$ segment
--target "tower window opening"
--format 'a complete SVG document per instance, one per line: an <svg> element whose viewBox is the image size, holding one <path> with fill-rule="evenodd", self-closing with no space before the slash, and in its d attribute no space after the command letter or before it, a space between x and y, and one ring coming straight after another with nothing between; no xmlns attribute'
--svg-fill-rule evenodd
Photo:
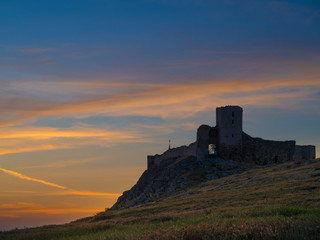
<svg viewBox="0 0 320 240"><path fill-rule="evenodd" d="M232 138L234 138L234 134L232 134Z"/></svg>
<svg viewBox="0 0 320 240"><path fill-rule="evenodd" d="M216 146L213 144L209 144L208 147L208 151L209 155L213 155L217 154Z"/></svg>
<svg viewBox="0 0 320 240"><path fill-rule="evenodd" d="M234 124L234 120L232 120L232 124Z"/></svg>
<svg viewBox="0 0 320 240"><path fill-rule="evenodd" d="M232 112L232 117L234 117L234 112Z"/></svg>

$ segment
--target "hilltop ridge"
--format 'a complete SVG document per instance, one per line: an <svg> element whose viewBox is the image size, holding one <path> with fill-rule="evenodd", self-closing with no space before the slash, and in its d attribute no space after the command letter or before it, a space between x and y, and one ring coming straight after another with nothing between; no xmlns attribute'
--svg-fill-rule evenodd
<svg viewBox="0 0 320 240"><path fill-rule="evenodd" d="M117 200L112 209L120 209L132 207L158 199L180 189L187 189L202 182L227 176L263 165L277 164L292 161L307 161L315 158L315 146L311 145L300 146L294 140L284 141L265 140L261 138L254 138L244 132L242 128L243 122L243 109L239 106L226 106L216 108L216 126L201 125L197 130L197 137L196 141L187 146L171 148L169 144L169 149L163 153L152 156L147 156L147 169L142 175L136 184L130 190L126 191Z"/></svg>
<svg viewBox="0 0 320 240"><path fill-rule="evenodd" d="M315 159L315 145L300 146L294 141L275 141L252 137L242 131L242 108L235 106L217 108L217 126L201 125L197 131L197 141L188 145L169 149L162 154L147 157L147 169L133 187L121 195L112 208L88 218L80 219L69 224L11 231L7 232L0 232L0 240L32 240L48 239L52 240L97 239L109 240L113 239L168 240L243 239L253 240L260 239L297 239L320 240L320 159Z"/></svg>
<svg viewBox="0 0 320 240"><path fill-rule="evenodd" d="M188 156L183 158L167 158L157 165L149 168L144 172L136 184L128 191L124 192L113 206L112 209L123 209L135 206L155 200L159 199L179 190L188 189L201 183L210 180L224 177L247 170L248 168L237 162L230 160L225 160L217 158L213 159L207 159L199 162L195 156Z"/></svg>
<svg viewBox="0 0 320 240"><path fill-rule="evenodd" d="M109 209L94 216L78 220L68 224L0 232L0 240L103 240L118 240L123 239L132 240L136 239L143 240L203 240L208 239L227 240L246 239L250 240L263 239L288 240L297 239L320 240L320 159L304 161L292 161L284 163L261 166L231 175L203 182L187 189L181 189L153 201L125 209Z"/></svg>

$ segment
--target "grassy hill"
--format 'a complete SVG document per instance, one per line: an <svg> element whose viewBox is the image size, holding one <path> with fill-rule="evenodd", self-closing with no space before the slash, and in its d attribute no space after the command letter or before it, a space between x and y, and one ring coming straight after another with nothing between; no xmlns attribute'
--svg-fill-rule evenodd
<svg viewBox="0 0 320 240"><path fill-rule="evenodd" d="M197 240L204 239L314 239L320 239L320 159L307 162L290 162L278 165L260 167L241 173L203 183L186 191L180 191L158 201L123 210L108 210L87 218L78 220L69 224L17 230L0 233L0 239L12 239L16 240L25 239L44 240L48 239L57 240L76 240L139 239L143 240L152 239L156 240L175 239Z"/></svg>

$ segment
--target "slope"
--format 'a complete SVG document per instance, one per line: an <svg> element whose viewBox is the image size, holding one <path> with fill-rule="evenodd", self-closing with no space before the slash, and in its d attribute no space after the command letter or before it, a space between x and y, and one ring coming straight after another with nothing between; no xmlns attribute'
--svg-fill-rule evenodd
<svg viewBox="0 0 320 240"><path fill-rule="evenodd" d="M38 228L18 230L0 233L0 239L57 239L61 240L82 239L96 240L101 239L196 239L320 239L320 159L306 162L288 162L283 164L260 167L228 176L200 183L187 190L180 189L160 199L127 209L113 210L109 209L94 216L67 224L58 226L49 226Z"/></svg>

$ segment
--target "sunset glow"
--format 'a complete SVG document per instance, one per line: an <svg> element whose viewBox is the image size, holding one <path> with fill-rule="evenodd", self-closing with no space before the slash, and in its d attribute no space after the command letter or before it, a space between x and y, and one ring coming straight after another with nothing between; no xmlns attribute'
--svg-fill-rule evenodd
<svg viewBox="0 0 320 240"><path fill-rule="evenodd" d="M235 1L195 1L100 1L78 0L63 1L9 0L0 3L0 223L0 230L66 222L94 214L112 206L121 194L133 186L146 168L146 156L161 153L168 149L169 138L173 147L190 144L195 141L197 127L202 124L215 125L215 107L230 105L241 105L244 110L244 131L253 136L278 140L296 140L298 144L313 144L320 150L320 3L313 1Z"/></svg>

